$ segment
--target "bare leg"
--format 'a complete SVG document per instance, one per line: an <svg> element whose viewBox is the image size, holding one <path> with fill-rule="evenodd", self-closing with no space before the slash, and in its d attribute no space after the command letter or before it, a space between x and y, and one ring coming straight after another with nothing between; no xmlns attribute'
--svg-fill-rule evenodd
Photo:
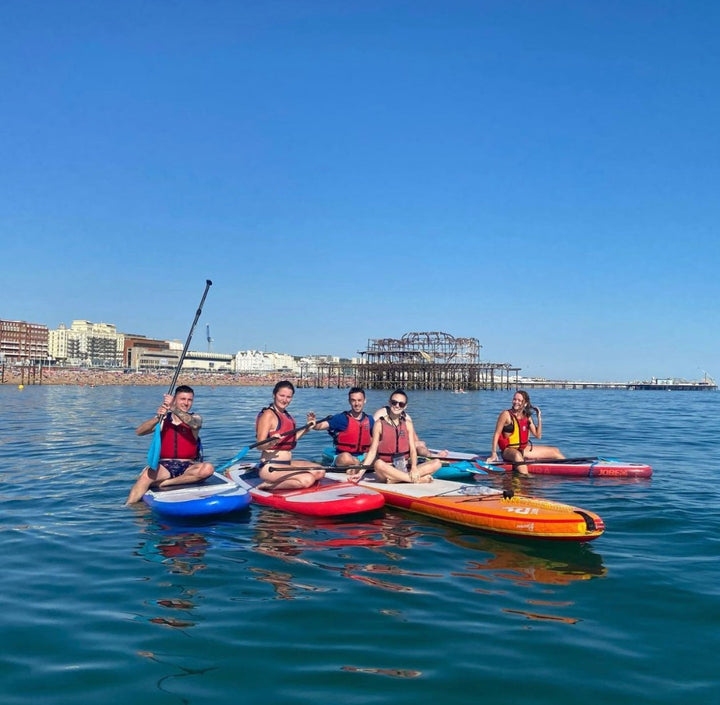
<svg viewBox="0 0 720 705"><path fill-rule="evenodd" d="M293 460L290 465L275 465L269 464L262 467L259 474L263 482L258 489L302 489L310 487L325 475L324 469L309 461L299 460Z"/></svg>
<svg viewBox="0 0 720 705"><path fill-rule="evenodd" d="M525 459L530 460L558 460L566 458L557 447L549 446L539 446L533 445L533 447L525 451Z"/></svg>
<svg viewBox="0 0 720 705"><path fill-rule="evenodd" d="M203 462L193 464L186 469L184 473L174 478L169 477L157 483L159 488L165 488L177 485L190 484L200 482L212 475L214 468L210 463Z"/></svg>
<svg viewBox="0 0 720 705"><path fill-rule="evenodd" d="M506 448L501 455L506 462L513 463L513 469L515 469L521 474L527 475L528 473L527 465L523 462L525 459L522 452L516 448Z"/></svg>
<svg viewBox="0 0 720 705"><path fill-rule="evenodd" d="M415 473L411 473L411 479L413 482L422 483L432 482L432 475L442 467L442 462L438 459L434 459L432 460L428 460L418 465Z"/></svg>
<svg viewBox="0 0 720 705"><path fill-rule="evenodd" d="M130 491L125 504L128 505L139 502L150 487L158 478L158 471L152 469L148 466L146 466L141 473Z"/></svg>
<svg viewBox="0 0 720 705"><path fill-rule="evenodd" d="M362 463L361 462L358 457L346 452L341 452L343 453L338 454L334 461L335 466L341 467L356 466Z"/></svg>
<svg viewBox="0 0 720 705"><path fill-rule="evenodd" d="M441 458L445 457L449 454L449 450L443 450L436 453L431 453L426 443L422 440L418 439L416 443L416 449L418 457L434 457Z"/></svg>

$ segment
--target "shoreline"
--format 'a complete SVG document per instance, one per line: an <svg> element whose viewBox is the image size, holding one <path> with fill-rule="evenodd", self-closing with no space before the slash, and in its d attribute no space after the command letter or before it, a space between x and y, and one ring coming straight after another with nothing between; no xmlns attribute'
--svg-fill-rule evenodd
<svg viewBox="0 0 720 705"><path fill-rule="evenodd" d="M83 386L168 386L172 378L172 372L152 373L154 372L127 373L122 370L112 371L75 370L54 368L45 368L40 372L31 373L26 369L5 368L1 386L54 386L58 385ZM309 386L308 380L301 380L294 376L277 373L262 375L247 375L227 373L189 373L179 376L178 383L193 386L272 386L280 380L288 379L297 387Z"/></svg>

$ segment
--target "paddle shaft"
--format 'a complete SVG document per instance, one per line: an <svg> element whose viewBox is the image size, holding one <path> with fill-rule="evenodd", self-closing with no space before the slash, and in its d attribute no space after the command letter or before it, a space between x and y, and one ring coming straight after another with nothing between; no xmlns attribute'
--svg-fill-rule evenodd
<svg viewBox="0 0 720 705"><path fill-rule="evenodd" d="M280 438L296 434L324 421L328 421L331 417L331 414L321 419L311 422L305 425L277 435L272 435L265 439L257 442L248 446L247 450L255 449L260 446L271 442Z"/></svg>
<svg viewBox="0 0 720 705"><path fill-rule="evenodd" d="M243 458L249 451L271 442L280 438L296 434L311 427L313 425L330 419L332 415L329 415L313 423L309 423L301 427L276 435L272 435L265 439L244 447L240 452L229 461L216 469L216 472L221 472Z"/></svg>
<svg viewBox="0 0 720 705"><path fill-rule="evenodd" d="M188 349L195 328L202 311L203 306L210 287L212 285L212 281L207 279L205 289L203 295L197 310L191 327L183 348L180 358L178 362L168 391L168 395L172 394Z"/></svg>

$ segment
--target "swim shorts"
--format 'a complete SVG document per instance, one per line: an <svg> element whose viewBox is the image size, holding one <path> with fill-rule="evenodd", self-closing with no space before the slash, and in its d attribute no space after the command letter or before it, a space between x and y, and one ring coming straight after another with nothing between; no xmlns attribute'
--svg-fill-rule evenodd
<svg viewBox="0 0 720 705"><path fill-rule="evenodd" d="M170 474L171 478L175 478L180 476L192 465L197 461L191 460L166 459L161 459L160 463Z"/></svg>

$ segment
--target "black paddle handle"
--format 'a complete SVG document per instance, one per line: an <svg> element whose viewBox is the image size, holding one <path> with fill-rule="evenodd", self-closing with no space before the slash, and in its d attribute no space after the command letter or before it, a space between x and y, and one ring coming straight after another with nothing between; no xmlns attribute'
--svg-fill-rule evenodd
<svg viewBox="0 0 720 705"><path fill-rule="evenodd" d="M195 328L202 311L203 306L210 287L212 285L212 281L207 279L205 289L187 338L179 360L174 373L168 392L169 395L172 394L188 349Z"/></svg>

